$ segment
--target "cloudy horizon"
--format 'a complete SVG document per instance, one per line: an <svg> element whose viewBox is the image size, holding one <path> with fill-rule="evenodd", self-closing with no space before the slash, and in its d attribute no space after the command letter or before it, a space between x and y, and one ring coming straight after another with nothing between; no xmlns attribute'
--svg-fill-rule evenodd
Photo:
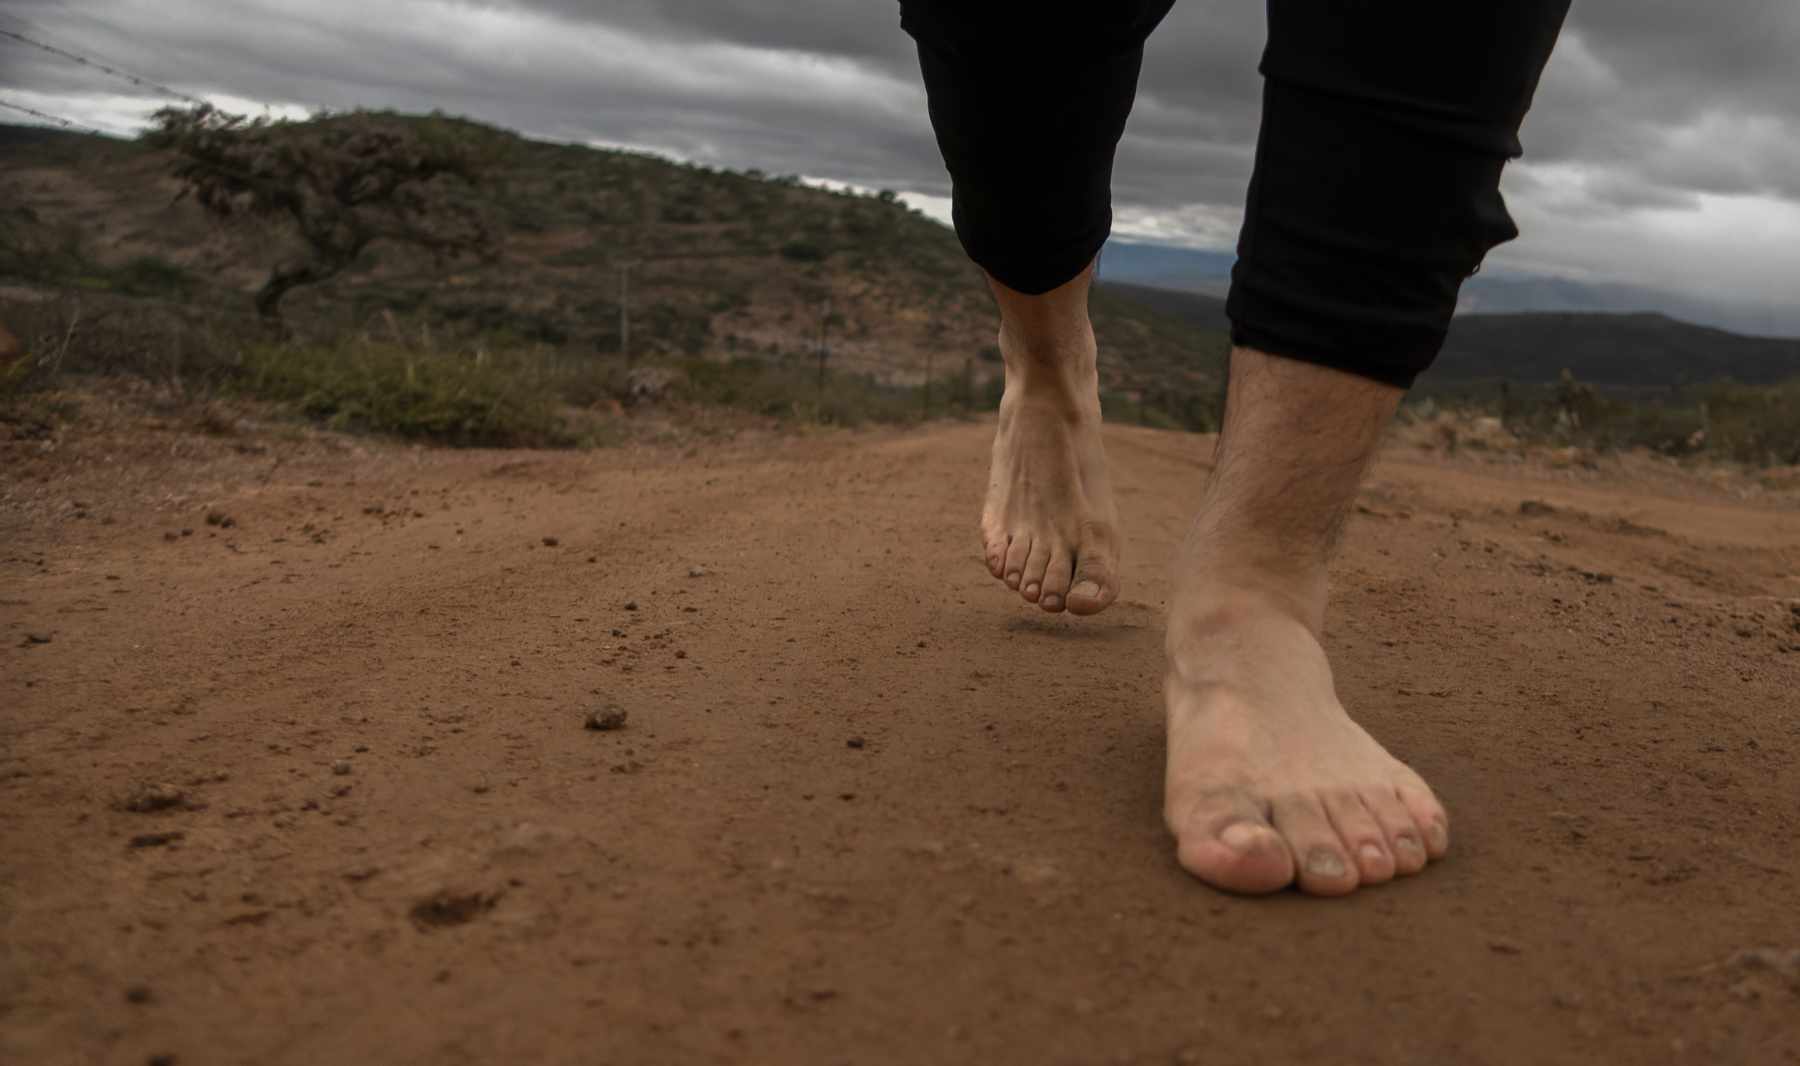
<svg viewBox="0 0 1800 1066"><path fill-rule="evenodd" d="M441 109L548 139L630 148L709 165L800 174L814 180L896 190L933 217L946 217L949 186L932 139L910 40L898 29L898 5L826 0L615 0L602 12L574 0L394 0L386 5L320 0L301 10L262 0L223 5L192 0L13 0L0 26L235 110L299 116L319 108ZM1800 80L1791 73L1800 38L1800 5L1737 0L1712 6L1661 0L1578 0L1521 134L1527 156L1508 167L1503 188L1523 236L1490 256L1492 269L1654 289L1750 309L1800 333ZM1132 240L1216 250L1232 246L1250 169L1260 103L1261 3L1182 0L1149 44L1138 100L1115 168L1116 235ZM0 99L106 131L126 135L169 99L25 44L0 38Z"/></svg>

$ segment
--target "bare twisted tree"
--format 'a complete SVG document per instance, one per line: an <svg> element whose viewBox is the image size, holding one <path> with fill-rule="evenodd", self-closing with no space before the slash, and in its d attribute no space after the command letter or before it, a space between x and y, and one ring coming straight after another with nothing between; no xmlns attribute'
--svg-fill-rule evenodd
<svg viewBox="0 0 1800 1066"><path fill-rule="evenodd" d="M182 197L192 195L202 207L218 217L287 217L306 246L301 256L278 262L254 298L257 311L269 321L279 321L282 297L295 288L330 280L352 265L372 243L385 240L427 249L441 260L466 255L489 258L495 253L491 230L472 192L477 180L475 156L448 137L430 136L415 124L362 111L304 122L250 118L203 106L159 110L146 141L176 153L173 175L183 182Z"/></svg>

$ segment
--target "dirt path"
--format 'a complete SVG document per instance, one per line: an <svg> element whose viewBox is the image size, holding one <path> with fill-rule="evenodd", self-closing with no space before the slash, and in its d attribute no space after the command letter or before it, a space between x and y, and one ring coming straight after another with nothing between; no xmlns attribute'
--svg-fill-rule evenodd
<svg viewBox="0 0 1800 1066"><path fill-rule="evenodd" d="M1138 429L1109 436L1130 540L1123 601L1098 621L1044 617L993 586L977 561L974 526L987 426L774 440L691 452L457 453L288 441L99 447L17 463L0 478L0 1061L23 1063L602 1063L1796 1062L1800 1050L1800 510L1400 455L1382 462L1347 539L1330 638L1346 703L1438 787L1456 819L1454 856L1427 875L1336 902L1223 897L1179 872L1160 824L1159 578L1200 488L1204 441ZM630 712L621 731L584 730L584 714L609 701Z"/></svg>

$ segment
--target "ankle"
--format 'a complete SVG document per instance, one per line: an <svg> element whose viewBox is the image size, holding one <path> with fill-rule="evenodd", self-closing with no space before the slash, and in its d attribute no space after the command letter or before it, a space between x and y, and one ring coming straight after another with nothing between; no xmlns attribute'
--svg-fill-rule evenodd
<svg viewBox="0 0 1800 1066"><path fill-rule="evenodd" d="M999 332L998 345L1008 375L1073 377L1080 380L1095 373L1097 365L1097 345L1089 321L1084 316L1056 322L1034 321L1023 325L1004 318Z"/></svg>
<svg viewBox="0 0 1800 1066"><path fill-rule="evenodd" d="M1290 559L1274 560L1244 553L1214 552L1191 545L1182 554L1169 607L1169 634L1172 641L1184 632L1232 627L1247 619L1281 615L1306 627L1316 639L1321 639L1329 587L1324 566L1300 566Z"/></svg>

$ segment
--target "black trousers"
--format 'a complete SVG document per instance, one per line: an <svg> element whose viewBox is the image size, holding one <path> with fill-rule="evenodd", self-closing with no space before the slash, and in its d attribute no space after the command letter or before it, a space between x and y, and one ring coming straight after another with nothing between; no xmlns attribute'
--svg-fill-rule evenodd
<svg viewBox="0 0 1800 1066"><path fill-rule="evenodd" d="M1406 387L1437 356L1463 279L1475 272L1489 249L1518 235L1498 189L1502 166L1522 151L1516 136L1568 9L1569 0L1269 0L1262 118L1228 303L1234 343ZM1028 4L1017 0L902 0L902 26L917 42L934 132L953 181L953 223L969 256L1003 284L1027 294L1045 293L1075 277L1092 261L1110 232L1112 158L1133 101L1145 41L1174 0L1106 0L1085 6Z"/></svg>

